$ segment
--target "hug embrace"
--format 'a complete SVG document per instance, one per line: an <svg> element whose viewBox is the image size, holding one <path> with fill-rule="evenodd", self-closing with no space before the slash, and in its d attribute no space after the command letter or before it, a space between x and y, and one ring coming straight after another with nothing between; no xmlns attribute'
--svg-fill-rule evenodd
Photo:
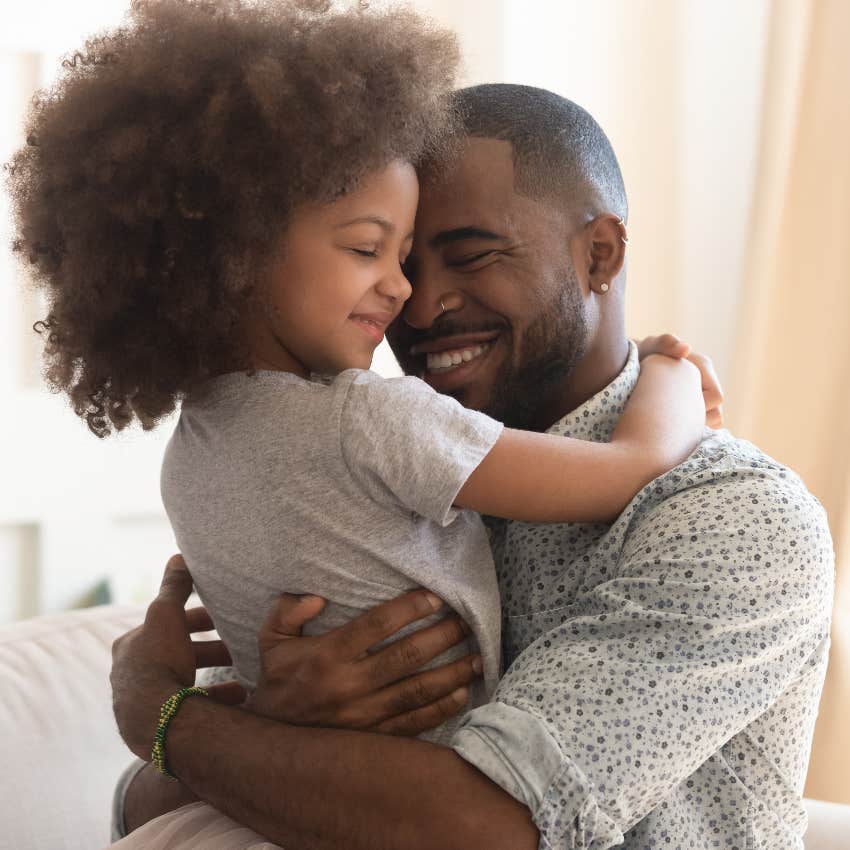
<svg viewBox="0 0 850 850"><path fill-rule="evenodd" d="M115 643L112 681L118 729L138 759L117 783L114 830L117 847L363 850L414 848L801 847L805 821L801 793L829 645L834 555L823 511L795 474L720 427L720 391L709 361L669 335L633 343L624 327L628 207L618 161L602 129L583 108L549 91L504 83L455 90L458 50L453 36L406 9L265 0L135 0L125 26L88 42L34 106L10 176L19 250L48 299L44 336L48 378L100 438L136 422L147 428L181 409L162 469L162 495L183 559L173 560L144 624ZM406 375L385 380L368 369L385 334ZM191 635L215 626L222 641L192 644ZM205 609L183 610L194 585Z"/></svg>

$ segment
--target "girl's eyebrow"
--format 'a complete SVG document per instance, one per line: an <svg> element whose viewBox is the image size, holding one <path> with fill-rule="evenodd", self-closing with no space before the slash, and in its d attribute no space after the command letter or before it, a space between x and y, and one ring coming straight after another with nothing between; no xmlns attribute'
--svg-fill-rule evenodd
<svg viewBox="0 0 850 850"><path fill-rule="evenodd" d="M335 229L341 229L355 224L364 223L372 223L379 226L388 233L393 233L395 229L394 225L387 220L378 216L368 216L361 216L339 224L335 226Z"/></svg>
<svg viewBox="0 0 850 850"><path fill-rule="evenodd" d="M363 223L371 223L376 224L389 234L395 233L395 226L389 221L378 216L362 216L337 225L333 229L341 229L353 225ZM414 232L412 231L405 236L404 241L413 240L414 236Z"/></svg>

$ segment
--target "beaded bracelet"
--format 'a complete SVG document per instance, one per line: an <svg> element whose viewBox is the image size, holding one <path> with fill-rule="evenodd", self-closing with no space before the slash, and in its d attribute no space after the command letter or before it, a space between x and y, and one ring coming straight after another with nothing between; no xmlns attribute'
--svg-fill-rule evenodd
<svg viewBox="0 0 850 850"><path fill-rule="evenodd" d="M187 687L181 689L166 700L161 708L158 725L155 733L151 761L154 767L168 778L175 780L176 778L168 769L166 761L165 740L168 727L186 697L194 695L209 696L208 691L198 687Z"/></svg>

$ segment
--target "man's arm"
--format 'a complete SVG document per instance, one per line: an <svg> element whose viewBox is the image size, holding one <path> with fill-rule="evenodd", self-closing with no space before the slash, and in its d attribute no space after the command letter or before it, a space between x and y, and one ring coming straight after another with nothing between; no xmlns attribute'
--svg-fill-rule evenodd
<svg viewBox="0 0 850 850"><path fill-rule="evenodd" d="M450 749L416 740L368 733L289 726L201 699L192 699L181 710L168 735L168 753L171 769L201 798L289 850L439 850L535 850L539 840L528 810Z"/></svg>
<svg viewBox="0 0 850 850"><path fill-rule="evenodd" d="M317 597L283 594L262 626L258 636L263 675L245 708L272 719L296 725L315 725L371 731L413 737L437 727L466 708L469 683L482 674L480 657L473 655L421 672L423 666L466 638L466 630L460 618L450 616L380 649L375 649L402 626L433 613L433 602L416 609L407 593L360 616L344 626L315 637L301 638L302 627L322 610L325 601ZM148 764L136 774L123 799L124 828L130 832L161 815L199 799L181 783L169 780ZM230 655L220 641L203 643L204 657L196 660L206 666L220 668L231 665ZM244 702L244 693L219 685L215 698L233 706ZM352 644L369 645L368 664L351 655ZM210 627L199 610L190 614L194 629Z"/></svg>
<svg viewBox="0 0 850 850"><path fill-rule="evenodd" d="M169 767L191 792L290 850L337 850L342 846L356 850L427 850L433 848L534 850L538 836L527 809L449 749L419 741L371 733L292 726L198 697L186 700L169 728L166 747ZM160 705L173 692L193 682L198 644L191 644L190 632L210 627L193 624L200 615L182 610L191 589L191 578L179 559L171 560L159 595L149 608L145 624L119 639L113 647L113 705L122 736L137 756L147 760ZM382 670L387 683L398 678L395 664L357 652L360 666ZM359 623L392 635L400 625L373 612ZM395 613L420 597L415 592L381 607ZM415 705L393 686L387 690L401 708ZM389 648L401 658L411 650L401 641ZM337 637L344 642L356 624L342 627ZM401 620L419 619L408 612Z"/></svg>

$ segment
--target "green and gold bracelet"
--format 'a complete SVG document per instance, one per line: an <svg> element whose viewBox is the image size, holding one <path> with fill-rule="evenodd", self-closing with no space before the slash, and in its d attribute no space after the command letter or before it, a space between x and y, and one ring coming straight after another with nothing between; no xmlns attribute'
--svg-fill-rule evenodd
<svg viewBox="0 0 850 850"><path fill-rule="evenodd" d="M209 696L208 691L198 687L187 687L180 690L168 698L161 707L158 725L155 733L151 761L154 767L168 778L175 780L176 778L168 769L166 759L165 740L168 727L186 697L196 695Z"/></svg>

